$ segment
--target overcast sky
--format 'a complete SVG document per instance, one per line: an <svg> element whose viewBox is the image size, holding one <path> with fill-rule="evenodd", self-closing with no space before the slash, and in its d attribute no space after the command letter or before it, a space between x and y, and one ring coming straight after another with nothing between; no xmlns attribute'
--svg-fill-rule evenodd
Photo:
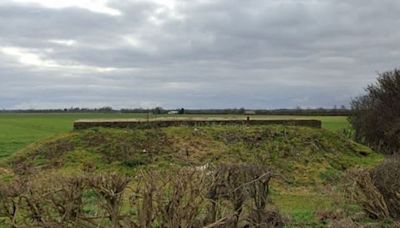
<svg viewBox="0 0 400 228"><path fill-rule="evenodd" d="M149 107L221 108L234 107L258 108L307 107L330 107L334 105L347 105L351 98L362 93L365 86L374 81L378 72L400 67L400 1L394 0L185 0L0 0L0 108L59 108L75 106L86 107L112 106L116 108Z"/></svg>

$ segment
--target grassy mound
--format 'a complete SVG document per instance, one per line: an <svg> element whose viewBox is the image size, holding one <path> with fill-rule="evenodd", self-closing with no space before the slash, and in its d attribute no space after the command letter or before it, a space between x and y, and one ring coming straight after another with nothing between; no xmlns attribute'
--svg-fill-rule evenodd
<svg viewBox="0 0 400 228"><path fill-rule="evenodd" d="M201 166L225 163L248 163L266 165L275 171L280 177L272 184L271 192L273 201L281 211L291 216L297 224L304 222L309 223L316 220L316 210L336 210L342 202L334 197L337 193L335 186L347 169L358 166L363 167L375 165L383 158L368 148L327 130L298 127L270 126L206 126L196 128L190 127L173 127L157 129L94 129L72 132L32 145L19 152L4 163L0 175L9 177L15 175L35 175L46 172L81 173L82 171L99 172L117 171L129 175L133 175L142 169L154 169L161 170L179 166Z"/></svg>
<svg viewBox="0 0 400 228"><path fill-rule="evenodd" d="M69 133L29 146L8 160L11 168L17 174L30 174L51 169L73 170L91 168L100 171L117 170L134 174L137 169L149 167L167 167L171 165L191 165L200 166L211 163L239 162L244 163L260 163L270 166L283 175L291 182L299 184L307 184L328 178L330 171L343 171L352 166L374 164L381 157L368 148L355 143L329 131L324 130L296 127L266 126L249 127L239 126L217 126L195 128L187 127L177 127L141 130L137 129L128 130L110 129L94 129Z"/></svg>

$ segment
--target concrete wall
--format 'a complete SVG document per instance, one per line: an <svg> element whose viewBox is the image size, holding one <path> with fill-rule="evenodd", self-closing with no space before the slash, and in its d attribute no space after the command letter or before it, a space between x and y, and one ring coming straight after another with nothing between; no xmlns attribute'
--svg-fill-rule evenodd
<svg viewBox="0 0 400 228"><path fill-rule="evenodd" d="M74 121L74 128L75 130L92 128L96 127L119 128L155 128L159 127L180 126L193 126L216 125L278 125L297 126L301 126L317 128L321 128L321 120L154 120L150 121L126 120L89 120L84 120L80 121Z"/></svg>

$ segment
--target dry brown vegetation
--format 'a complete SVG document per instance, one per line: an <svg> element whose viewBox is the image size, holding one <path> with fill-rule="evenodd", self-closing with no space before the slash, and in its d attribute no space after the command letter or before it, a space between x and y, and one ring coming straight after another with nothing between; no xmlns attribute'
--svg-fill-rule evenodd
<svg viewBox="0 0 400 228"><path fill-rule="evenodd" d="M385 219L392 219L400 222L400 160L396 158L394 159L389 159L371 170L353 170L346 176L350 177L350 184L347 186L348 194L351 200L361 203L365 211L371 218L384 220Z"/></svg>
<svg viewBox="0 0 400 228"><path fill-rule="evenodd" d="M371 171L371 177L374 184L379 191L382 195L386 203L388 210L390 216L395 219L400 221L400 160L397 158L393 159L389 159Z"/></svg>
<svg viewBox="0 0 400 228"><path fill-rule="evenodd" d="M273 175L268 169L253 165L229 164L203 170L199 170L195 168L184 168L166 173L150 171L143 172L136 176L134 181L127 177L117 173L75 176L64 176L57 174L51 174L35 177L34 181L19 179L13 180L0 188L0 217L4 217L4 223L14 227L142 227L250 227L276 227L283 226L284 221L278 212L269 207L268 196L269 182Z"/></svg>

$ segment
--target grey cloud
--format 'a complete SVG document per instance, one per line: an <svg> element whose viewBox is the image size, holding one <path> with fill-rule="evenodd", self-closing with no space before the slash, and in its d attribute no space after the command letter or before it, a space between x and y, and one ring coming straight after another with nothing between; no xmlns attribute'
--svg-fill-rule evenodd
<svg viewBox="0 0 400 228"><path fill-rule="evenodd" d="M352 97L362 92L362 88L374 80L377 71L389 70L399 66L400 50L397 43L400 38L398 13L400 9L400 4L397 0L368 1L343 1L295 0L291 1L261 0L177 1L174 11L150 1L114 1L108 4L121 12L121 16L112 16L74 7L59 9L44 8L36 5L10 3L0 4L0 47L14 47L56 63L60 67L41 67L23 64L15 57L0 52L0 90L0 107L12 108L34 105L41 107L81 105L91 107L99 105L111 105L115 107L149 106L160 105L167 107L185 106L195 108L218 107L235 107L264 108L305 106L314 107L347 104ZM70 46L52 42L50 40L73 40Z"/></svg>

